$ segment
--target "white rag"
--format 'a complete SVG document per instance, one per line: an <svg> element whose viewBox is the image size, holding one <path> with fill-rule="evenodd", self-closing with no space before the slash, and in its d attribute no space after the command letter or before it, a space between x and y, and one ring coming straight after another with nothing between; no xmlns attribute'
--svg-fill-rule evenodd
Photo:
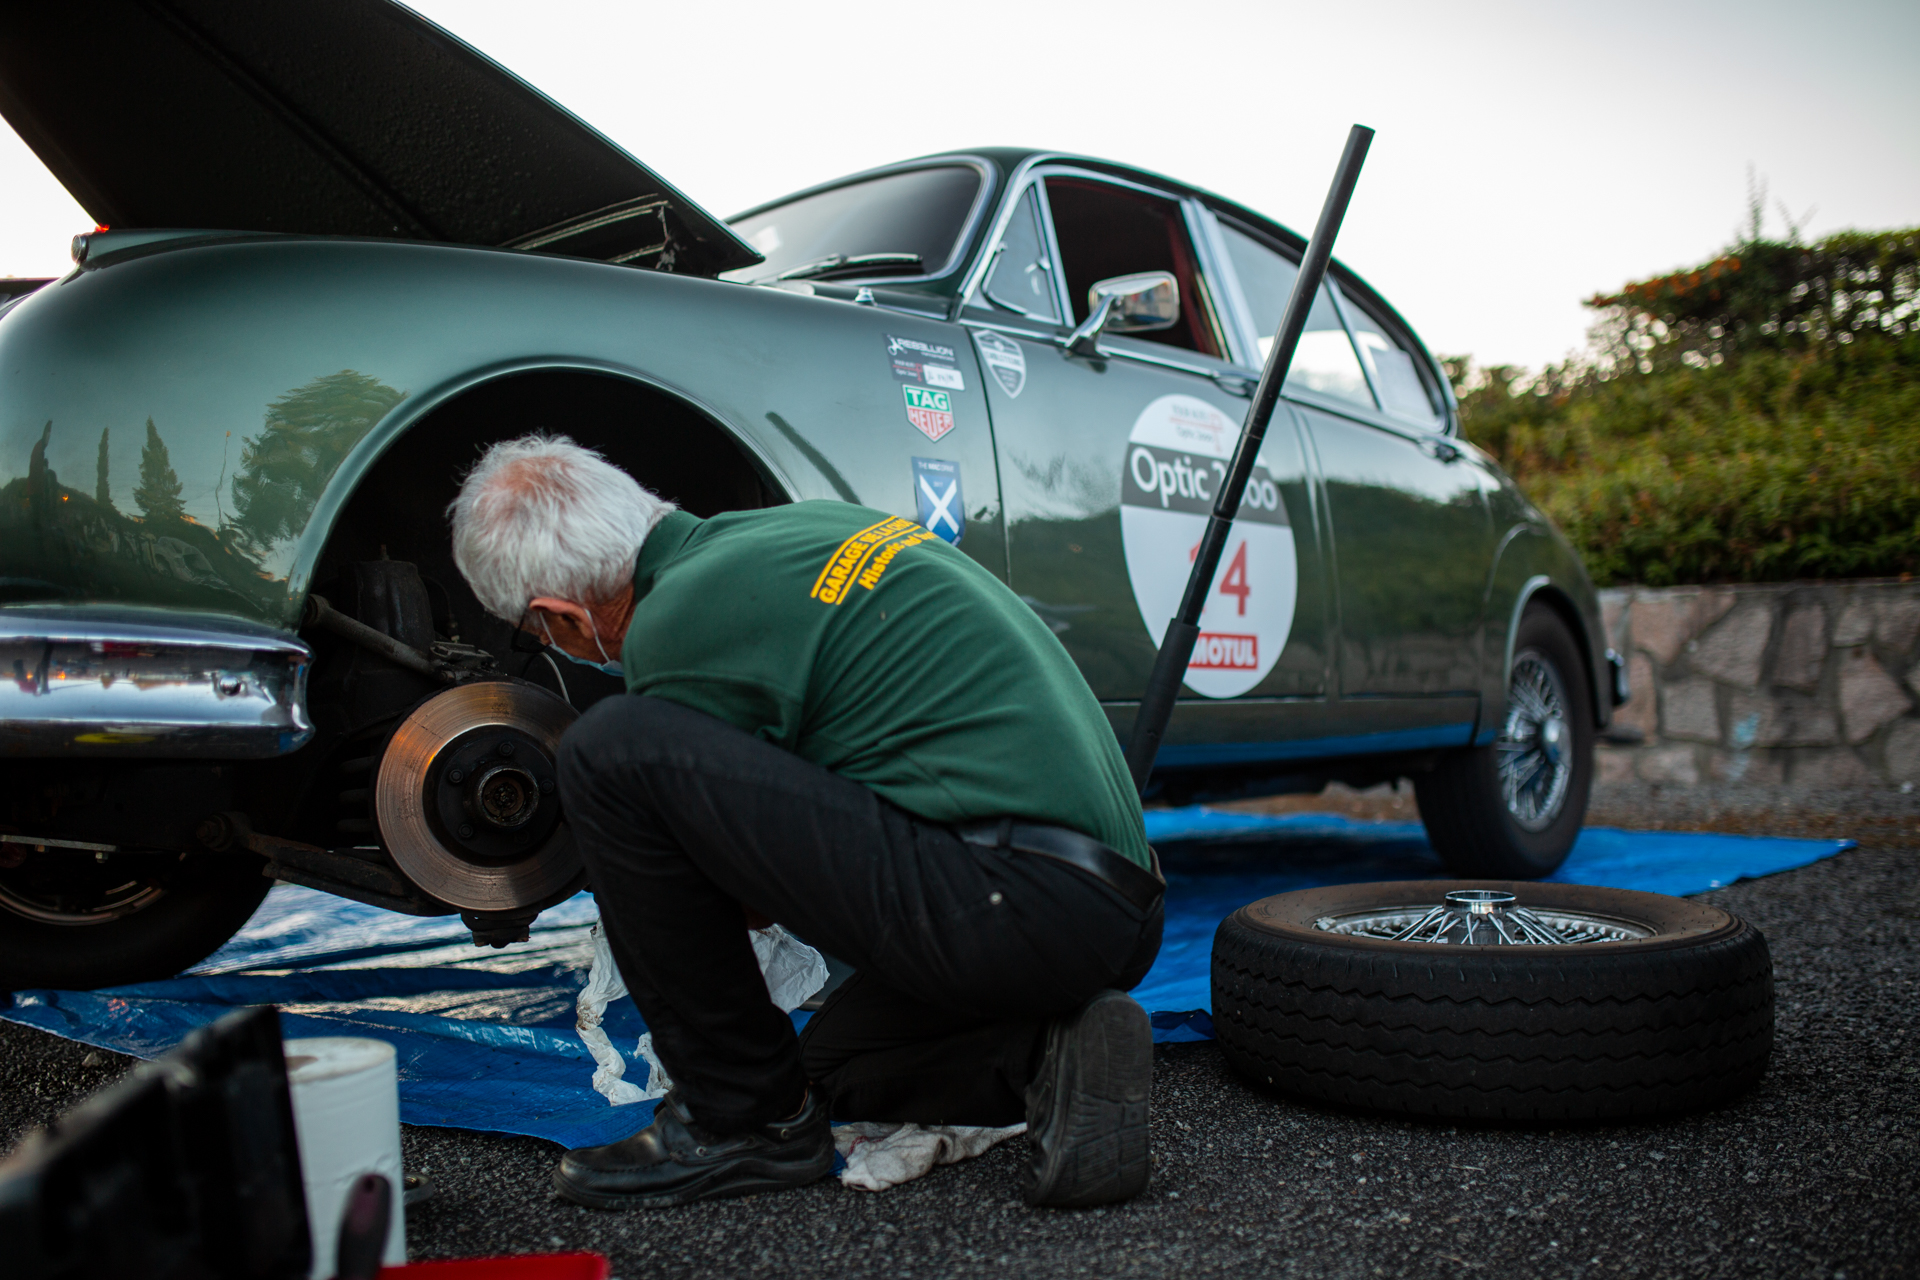
<svg viewBox="0 0 1920 1280"><path fill-rule="evenodd" d="M922 1126L911 1123L856 1122L837 1126L832 1130L836 1148L846 1162L840 1178L844 1186L867 1191L881 1191L922 1176L937 1164L947 1164L978 1156L1005 1139L1026 1132L1025 1123L999 1128L972 1126Z"/></svg>
<svg viewBox="0 0 1920 1280"><path fill-rule="evenodd" d="M834 1127L835 1146L846 1163L840 1177L846 1187L878 1192L924 1175L935 1166L978 1156L999 1142L1025 1131L1025 1124L996 1128L973 1126L922 1126L910 1123L856 1122ZM595 952L588 980L577 1001L577 1031L596 1063L591 1085L615 1106L663 1098L672 1083L653 1049L650 1032L639 1037L635 1053L648 1067L645 1090L624 1079L627 1064L601 1026L607 1004L627 994L602 926L596 923L591 930ZM821 954L776 924L765 930L748 931L773 1004L789 1013L822 989L829 975Z"/></svg>
<svg viewBox="0 0 1920 1280"><path fill-rule="evenodd" d="M602 926L596 922L591 931L595 950L588 980L577 1001L577 1031L596 1063L591 1086L616 1106L662 1098L672 1084L653 1049L650 1031L639 1038L635 1053L648 1065L647 1086L644 1090L623 1079L627 1064L601 1027L606 1005L627 994ZM792 1012L824 986L829 974L820 953L776 924L764 930L749 930L749 937L773 1003L784 1012Z"/></svg>

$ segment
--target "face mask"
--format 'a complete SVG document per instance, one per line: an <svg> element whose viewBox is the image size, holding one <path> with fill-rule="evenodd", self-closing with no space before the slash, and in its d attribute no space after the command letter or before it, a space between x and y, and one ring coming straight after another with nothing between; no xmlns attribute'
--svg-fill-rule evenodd
<svg viewBox="0 0 1920 1280"><path fill-rule="evenodd" d="M620 663L609 658L597 633L597 626L589 613L589 624L593 631L594 639L603 661L596 662L578 657L558 647L554 642L544 616L540 617L541 626L546 635L546 643L550 652L556 653L574 663L620 679L624 679L624 670Z"/></svg>

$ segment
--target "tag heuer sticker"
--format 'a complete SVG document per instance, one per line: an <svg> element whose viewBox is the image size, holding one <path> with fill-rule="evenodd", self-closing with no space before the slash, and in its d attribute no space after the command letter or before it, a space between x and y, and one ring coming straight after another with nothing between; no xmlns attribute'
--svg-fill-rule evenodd
<svg viewBox="0 0 1920 1280"><path fill-rule="evenodd" d="M918 524L952 544L958 544L964 532L965 518L959 463L953 460L913 457L912 463Z"/></svg>
<svg viewBox="0 0 1920 1280"><path fill-rule="evenodd" d="M905 396L907 418L912 425L933 441L937 441L955 427L951 397L947 391L927 388L916 385L907 385L902 388Z"/></svg>
<svg viewBox="0 0 1920 1280"><path fill-rule="evenodd" d="M964 378L958 367L957 352L950 346L901 337L889 334L887 338L887 350L893 376L901 382L914 383L956 391L965 391Z"/></svg>
<svg viewBox="0 0 1920 1280"><path fill-rule="evenodd" d="M1000 334L990 331L980 330L974 332L974 338L984 365L1010 398L1017 397L1023 388L1026 375L1026 366L1022 349L1018 343Z"/></svg>

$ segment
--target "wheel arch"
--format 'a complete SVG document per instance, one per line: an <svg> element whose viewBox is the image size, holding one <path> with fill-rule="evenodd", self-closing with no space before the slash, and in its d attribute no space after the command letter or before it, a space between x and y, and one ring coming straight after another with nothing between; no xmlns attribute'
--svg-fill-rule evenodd
<svg viewBox="0 0 1920 1280"><path fill-rule="evenodd" d="M1571 632L1588 676L1589 710L1596 728L1604 728L1610 720L1611 706L1603 684L1595 674L1604 657L1597 653L1579 608L1569 593L1547 574L1536 574L1526 580L1516 595L1507 626L1501 670L1501 689L1510 686L1518 628L1528 609L1537 605L1554 613Z"/></svg>
<svg viewBox="0 0 1920 1280"><path fill-rule="evenodd" d="M757 440L692 393L646 371L605 361L579 358L537 358L501 362L470 370L418 396L408 396L359 441L335 471L305 524L288 581L288 600L295 613L314 586L329 550L335 546L355 498L398 450L432 432L465 407L529 378L544 379L550 387L619 387L635 409L664 410L672 427L696 422L709 433L704 442L718 461L740 479L751 476L771 505L793 500L796 489ZM551 424L522 423L517 431L501 433L501 437L540 428L579 439L595 433L568 429L569 424L558 418ZM604 443L588 437L580 442L599 448ZM733 452L711 449L723 441Z"/></svg>

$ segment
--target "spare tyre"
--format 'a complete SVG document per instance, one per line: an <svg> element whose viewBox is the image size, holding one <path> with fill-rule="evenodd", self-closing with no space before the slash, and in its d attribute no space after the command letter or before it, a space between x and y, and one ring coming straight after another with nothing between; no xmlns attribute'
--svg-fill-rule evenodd
<svg viewBox="0 0 1920 1280"><path fill-rule="evenodd" d="M1761 932L1720 908L1683 899L1625 890L1519 881L1412 881L1332 886L1278 895L1244 906L1221 923L1214 942L1211 982L1214 1026L1228 1062L1254 1083L1315 1100L1419 1116L1545 1121L1633 1117L1709 1106L1750 1088L1763 1073L1772 1045L1774 1009L1770 955Z"/></svg>

